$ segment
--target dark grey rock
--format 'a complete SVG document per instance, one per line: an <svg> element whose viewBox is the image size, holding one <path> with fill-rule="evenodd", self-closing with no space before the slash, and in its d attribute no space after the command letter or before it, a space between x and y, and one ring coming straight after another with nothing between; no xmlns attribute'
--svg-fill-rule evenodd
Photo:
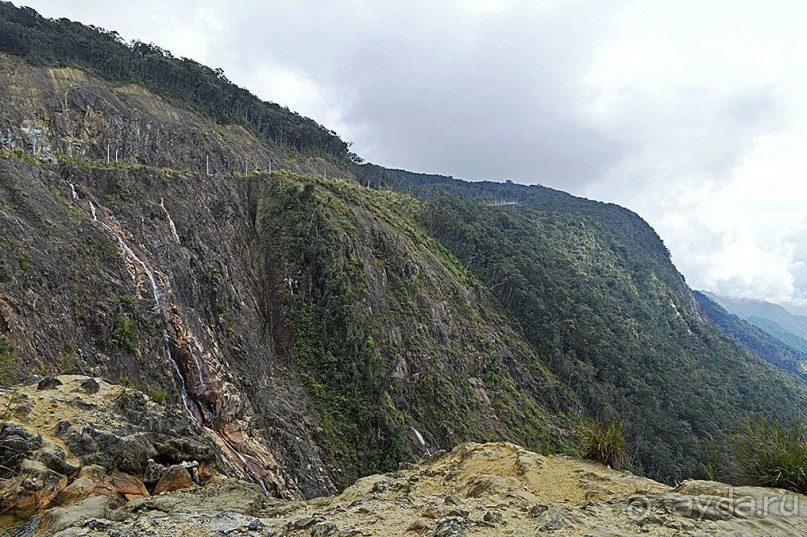
<svg viewBox="0 0 807 537"><path fill-rule="evenodd" d="M465 518L446 518L441 520L435 528L429 535L429 537L458 537L464 535L468 527L469 523Z"/></svg>
<svg viewBox="0 0 807 537"><path fill-rule="evenodd" d="M318 517L305 517L296 520L291 524L294 529L305 529L310 527L322 520Z"/></svg>
<svg viewBox="0 0 807 537"><path fill-rule="evenodd" d="M503 518L501 514L497 511L487 511L483 517L484 521L489 522L494 524L498 524L502 522Z"/></svg>
<svg viewBox="0 0 807 537"><path fill-rule="evenodd" d="M148 486L155 485L160 479L165 471L166 467L164 465L157 463L152 459L149 459L145 470L143 474L143 479L144 484Z"/></svg>
<svg viewBox="0 0 807 537"><path fill-rule="evenodd" d="M47 467L52 470L63 475L71 476L79 470L79 467L69 463L63 450L49 442L49 446L41 448L36 454L36 459L43 463Z"/></svg>
<svg viewBox="0 0 807 537"><path fill-rule="evenodd" d="M87 528L97 531L102 531L108 529L113 523L113 521L107 519L99 518L88 518L81 526Z"/></svg>
<svg viewBox="0 0 807 537"><path fill-rule="evenodd" d="M137 475L143 474L147 468L149 459L152 459L158 455L157 451L149 442L145 435L138 434L122 438L120 444L120 449L117 464L118 468L125 472Z"/></svg>
<svg viewBox="0 0 807 537"><path fill-rule="evenodd" d="M89 394L93 394L97 393L100 389L100 385L95 378L89 378L81 383L80 387L85 393Z"/></svg>
<svg viewBox="0 0 807 537"><path fill-rule="evenodd" d="M319 523L311 529L311 537L326 537L331 535L337 532L338 528L335 523L326 521Z"/></svg>
<svg viewBox="0 0 807 537"><path fill-rule="evenodd" d="M5 422L0 430L0 468L5 473L13 473L19 466L22 461L31 456L34 451L40 449L42 445L42 441L41 437L32 433L24 427L17 424Z"/></svg>
<svg viewBox="0 0 807 537"><path fill-rule="evenodd" d="M56 389L58 386L62 386L64 384L56 378L51 376L47 376L38 382L37 387L38 390Z"/></svg>

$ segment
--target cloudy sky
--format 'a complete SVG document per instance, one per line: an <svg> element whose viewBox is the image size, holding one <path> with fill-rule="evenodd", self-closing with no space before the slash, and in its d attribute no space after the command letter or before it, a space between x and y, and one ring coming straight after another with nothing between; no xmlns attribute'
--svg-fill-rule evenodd
<svg viewBox="0 0 807 537"><path fill-rule="evenodd" d="M800 0L591 0L444 0L343 0L203 1L27 0L23 2L50 17L66 17L117 31L126 39L151 41L175 53L224 70L229 78L265 99L283 104L339 132L367 160L389 166L466 178L538 183L629 207L649 221L664 239L691 286L724 294L807 303L807 77L805 66L807 2Z"/></svg>

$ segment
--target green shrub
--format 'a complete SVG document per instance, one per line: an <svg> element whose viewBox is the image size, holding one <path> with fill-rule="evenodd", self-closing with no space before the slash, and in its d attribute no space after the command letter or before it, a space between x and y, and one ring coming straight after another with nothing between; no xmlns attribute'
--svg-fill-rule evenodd
<svg viewBox="0 0 807 537"><path fill-rule="evenodd" d="M730 438L730 447L741 482L753 485L782 488L801 493L807 493L807 442L803 420L799 415L791 425L784 425L777 420L761 417L755 420L747 417L739 431Z"/></svg>
<svg viewBox="0 0 807 537"><path fill-rule="evenodd" d="M57 362L56 371L59 374L69 375L73 375L77 373L78 368L76 362L68 356L63 355L58 358Z"/></svg>
<svg viewBox="0 0 807 537"><path fill-rule="evenodd" d="M137 307L137 299L131 294L124 294L119 297L119 301L124 311L129 312L135 312Z"/></svg>
<svg viewBox="0 0 807 537"><path fill-rule="evenodd" d="M162 406L168 395L168 389L164 387L160 387L151 391L150 396L153 401L158 404Z"/></svg>
<svg viewBox="0 0 807 537"><path fill-rule="evenodd" d="M581 439L581 452L584 458L596 461L615 469L620 469L626 461L626 445L622 421L607 424L593 420L584 425L580 431Z"/></svg>
<svg viewBox="0 0 807 537"><path fill-rule="evenodd" d="M114 326L107 343L108 347L132 353L136 350L136 322L122 315L116 318Z"/></svg>

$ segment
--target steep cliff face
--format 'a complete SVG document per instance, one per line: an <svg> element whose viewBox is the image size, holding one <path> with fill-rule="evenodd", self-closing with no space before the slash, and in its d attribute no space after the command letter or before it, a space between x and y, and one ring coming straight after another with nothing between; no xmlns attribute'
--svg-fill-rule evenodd
<svg viewBox="0 0 807 537"><path fill-rule="evenodd" d="M532 349L515 330L491 294L462 265L413 221L421 205L412 198L389 192L371 190L346 181L296 176L282 173L262 180L256 211L257 242L265 260L260 272L270 278L266 304L272 326L290 330L288 334L275 332L278 355L289 355L302 372L307 388L324 420L329 445L338 450L336 457L353 466L353 475L367 468L382 469L407 456L405 434L415 441L416 452L453 445L468 438L516 438L527 445L561 447L569 442L568 433L557 427L567 420L562 416L580 411L574 396L548 371Z"/></svg>
<svg viewBox="0 0 807 537"><path fill-rule="evenodd" d="M122 379L152 390L165 388L221 440L235 467L244 466L239 454L265 470L265 485L276 493L318 494L334 489L334 469L325 463L317 443L318 419L301 386L295 368L275 355L262 301L263 287L250 246L254 233L248 210L251 182L217 172L228 159L268 168L272 159L279 166L285 157L275 156L242 129L219 128L136 88L110 88L71 69L33 69L12 58L3 57L3 69L10 82L3 85L2 114L7 152L0 165L3 196L3 255L2 312L6 337L14 344L23 370L73 370ZM199 170L199 161L210 160L211 175ZM107 164L106 145L113 147Z"/></svg>
<svg viewBox="0 0 807 537"><path fill-rule="evenodd" d="M639 216L622 207L578 198L543 187L487 183L473 183L398 172L396 189L409 186L426 200L418 220L434 236L440 239L497 297L519 322L521 331L553 373L574 390L589 413L625 422L632 443L634 468L670 483L703 473L711 435L729 437L745 414L763 414L789 420L806 396L802 382L770 365L724 336L701 311L682 276L677 272L661 239ZM518 202L510 205L496 204L503 199Z"/></svg>
<svg viewBox="0 0 807 537"><path fill-rule="evenodd" d="M575 452L574 430L582 415L625 421L637 469L669 482L704 474L712 438L727 436L745 413L763 413L782 418L807 405L805 386L729 341L705 319L658 235L636 214L616 206L578 198L546 187L462 181L358 164L338 135L277 105L261 102L212 70L148 45L120 43L112 34L65 21L50 21L0 2L0 48L18 56L0 55L0 286L0 382L39 373L86 373L135 386L182 409L215 449L223 471L253 481L273 496L312 496L331 492L370 472L391 470L401 461L464 441L514 440L536 450Z"/></svg>
<svg viewBox="0 0 807 537"><path fill-rule="evenodd" d="M77 372L120 379L149 391L169 390L169 399L186 407L231 462L231 471L261 482L271 494L323 494L371 469L382 470L411 455L469 439L509 438L536 445L569 443L560 414L577 410L575 398L548 373L527 343L511 327L495 300L458 262L413 222L418 203L405 196L374 191L349 182L291 174L225 173L221 169L282 167L302 172L321 169L332 178L345 170L319 159L297 156L260 144L242 128L217 126L132 86L114 88L73 69L32 68L13 58L2 56L2 68L11 82L1 88L5 154L0 163L3 250L0 289L3 336L13 344L23 372Z"/></svg>

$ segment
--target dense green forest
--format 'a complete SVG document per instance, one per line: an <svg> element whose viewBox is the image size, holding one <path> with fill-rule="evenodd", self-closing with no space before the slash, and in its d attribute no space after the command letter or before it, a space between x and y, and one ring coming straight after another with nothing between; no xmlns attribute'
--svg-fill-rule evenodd
<svg viewBox="0 0 807 537"><path fill-rule="evenodd" d="M301 151L327 155L344 161L359 161L358 157L349 150L349 144L340 139L337 134L314 121L277 104L265 102L229 81L220 69L215 70L187 58L178 58L157 46L137 41L127 43L115 32L81 24L64 18L56 20L44 18L31 8L17 8L9 2L0 1L0 51L23 57L33 65L82 67L102 78L119 83L136 83L174 102L189 107L222 123L233 123L243 125L268 142Z"/></svg>
<svg viewBox="0 0 807 537"><path fill-rule="evenodd" d="M390 401L391 379L388 373L389 366L375 347L369 327L357 317L354 305L359 298L364 276L361 259L355 258L346 260L338 257L334 233L316 196L313 182L300 187L286 177L285 186L279 179L266 183L258 207L257 228L264 252L264 267L269 277L277 283L278 295L272 297L272 303L282 303L273 310L277 316L274 322L287 324L292 331L292 343L288 352L298 366L330 437L329 450L335 458L338 451L342 464L350 470L353 479L365 472L384 472L412 456L407 453L403 416ZM283 274L295 274L297 278L283 281Z"/></svg>
<svg viewBox="0 0 807 537"><path fill-rule="evenodd" d="M807 363L807 353L792 348L760 328L730 313L703 293L694 290L693 294L706 315L713 322L720 327L725 334L755 354L763 358L780 369L807 379L807 375L800 366L802 362Z"/></svg>
<svg viewBox="0 0 807 537"><path fill-rule="evenodd" d="M807 353L807 340L791 332L772 320L760 317L748 317L746 321L756 327L757 327L786 345L791 348L802 353Z"/></svg>
<svg viewBox="0 0 807 537"><path fill-rule="evenodd" d="M703 474L709 435L728 436L743 413L784 414L785 402L804 399L799 383L723 337L716 327L702 319L685 283L669 261L667 250L649 226L634 214L620 207L574 198L548 189L510 185L514 195L521 194L522 205L493 206L433 190L426 198L420 218L422 225L439 239L497 295L552 371L578 394L590 414L609 420L624 419L634 452L633 467L651 476L670 482ZM476 198L484 185L468 184L468 189Z"/></svg>

